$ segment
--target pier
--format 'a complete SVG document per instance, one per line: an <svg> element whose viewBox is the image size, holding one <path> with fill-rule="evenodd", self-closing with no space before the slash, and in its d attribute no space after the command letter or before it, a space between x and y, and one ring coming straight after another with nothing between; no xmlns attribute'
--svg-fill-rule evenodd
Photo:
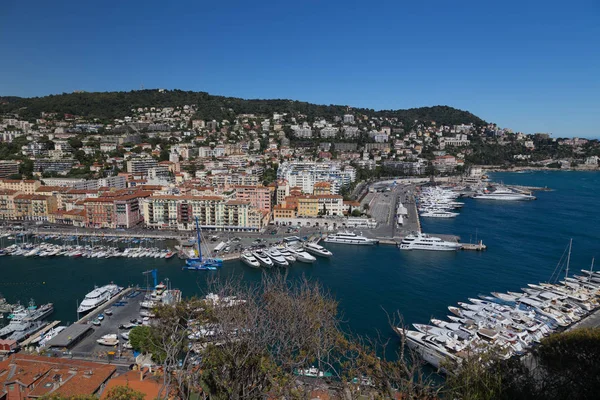
<svg viewBox="0 0 600 400"><path fill-rule="evenodd" d="M49 331L53 328L60 324L61 321L53 321L37 332L36 333L25 340L19 344L23 347L25 347L29 345L44 334Z"/></svg>
<svg viewBox="0 0 600 400"><path fill-rule="evenodd" d="M468 243L462 244L461 250L483 251L486 250L487 246L480 240L478 243Z"/></svg>

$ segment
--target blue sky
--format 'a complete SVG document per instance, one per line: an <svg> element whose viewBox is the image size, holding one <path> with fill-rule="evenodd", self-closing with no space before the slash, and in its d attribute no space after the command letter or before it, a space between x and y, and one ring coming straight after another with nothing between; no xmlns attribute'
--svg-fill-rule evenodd
<svg viewBox="0 0 600 400"><path fill-rule="evenodd" d="M77 90L96 91L131 90L141 88L179 88L247 98L287 98L326 104L342 104L379 109L393 109L444 104L468 110L491 122L525 132L550 132L557 136L600 137L597 118L600 104L600 3L596 0L548 1L341 1L335 0L207 2L199 1L53 1L3 0L0 12L0 95L36 96Z"/></svg>

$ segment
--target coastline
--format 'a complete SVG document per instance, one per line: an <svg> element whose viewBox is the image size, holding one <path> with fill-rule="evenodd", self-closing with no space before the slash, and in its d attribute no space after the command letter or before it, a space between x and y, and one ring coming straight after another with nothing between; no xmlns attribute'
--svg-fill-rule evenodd
<svg viewBox="0 0 600 400"><path fill-rule="evenodd" d="M562 172L600 172L600 166L587 168L553 168L536 166L536 167L525 166L521 167L515 166L511 167L489 166L485 166L481 165L482 170L492 172L519 172L523 171L528 172L547 171Z"/></svg>

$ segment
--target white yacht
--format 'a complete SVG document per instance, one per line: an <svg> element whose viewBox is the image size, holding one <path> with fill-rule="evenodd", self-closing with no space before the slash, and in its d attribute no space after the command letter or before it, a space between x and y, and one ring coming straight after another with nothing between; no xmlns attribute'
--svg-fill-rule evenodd
<svg viewBox="0 0 600 400"><path fill-rule="evenodd" d="M81 313L87 312L92 310L103 304L119 293L123 289L118 286L114 284L111 284L100 287L97 287L92 291L87 294L84 299L81 303L78 308L78 312Z"/></svg>
<svg viewBox="0 0 600 400"><path fill-rule="evenodd" d="M266 253L271 259L273 261L274 265L281 266L289 266L289 263L285 258L277 249L273 248L270 248Z"/></svg>
<svg viewBox="0 0 600 400"><path fill-rule="evenodd" d="M245 263L247 265L254 268L258 268L260 267L260 263L256 257L252 254L248 252L249 253L243 253L241 256L241 261Z"/></svg>
<svg viewBox="0 0 600 400"><path fill-rule="evenodd" d="M455 251L461 248L460 244L455 242L445 241L438 237L434 237L420 233L408 234L403 238L399 246L400 250L420 250L443 251Z"/></svg>
<svg viewBox="0 0 600 400"><path fill-rule="evenodd" d="M422 218L423 217L444 218L453 218L459 215L457 214L459 213L452 212L436 209L428 209L421 213Z"/></svg>
<svg viewBox="0 0 600 400"><path fill-rule="evenodd" d="M267 267L271 267L273 266L273 262L271 259L264 251L260 250L255 250L257 251L252 252L252 254L259 262L262 266Z"/></svg>
<svg viewBox="0 0 600 400"><path fill-rule="evenodd" d="M309 242L304 245L304 248L311 254L323 257L331 257L332 253L328 250L321 246L315 243Z"/></svg>
<svg viewBox="0 0 600 400"><path fill-rule="evenodd" d="M288 251L295 256L296 260L300 262L307 263L312 263L317 260L316 259L315 257L307 252L297 248L291 247L287 247Z"/></svg>
<svg viewBox="0 0 600 400"><path fill-rule="evenodd" d="M345 231L346 232L340 232L333 234L328 235L324 240L325 242L330 243L348 244L357 245L374 245L378 243L378 239L372 239L361 236L354 233Z"/></svg>
<svg viewBox="0 0 600 400"><path fill-rule="evenodd" d="M534 200L537 198L530 194L521 193L510 189L505 187L498 186L492 191L485 190L485 191L472 197L475 199L494 200L509 201L519 201Z"/></svg>

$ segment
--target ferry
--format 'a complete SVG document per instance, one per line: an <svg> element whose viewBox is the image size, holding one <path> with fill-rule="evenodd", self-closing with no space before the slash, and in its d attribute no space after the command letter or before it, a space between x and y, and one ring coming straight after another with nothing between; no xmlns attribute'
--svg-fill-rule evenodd
<svg viewBox="0 0 600 400"><path fill-rule="evenodd" d="M114 284L111 284L100 287L96 287L90 292L86 295L84 299L81 303L78 308L78 313L83 313L88 312L107 302L119 293L120 293L123 288L118 286Z"/></svg>
<svg viewBox="0 0 600 400"><path fill-rule="evenodd" d="M376 239L372 239L361 236L351 232L346 231L344 232L340 232L333 234L327 236L324 240L325 242L330 243L348 244L355 245L373 245L378 244L379 241Z"/></svg>

